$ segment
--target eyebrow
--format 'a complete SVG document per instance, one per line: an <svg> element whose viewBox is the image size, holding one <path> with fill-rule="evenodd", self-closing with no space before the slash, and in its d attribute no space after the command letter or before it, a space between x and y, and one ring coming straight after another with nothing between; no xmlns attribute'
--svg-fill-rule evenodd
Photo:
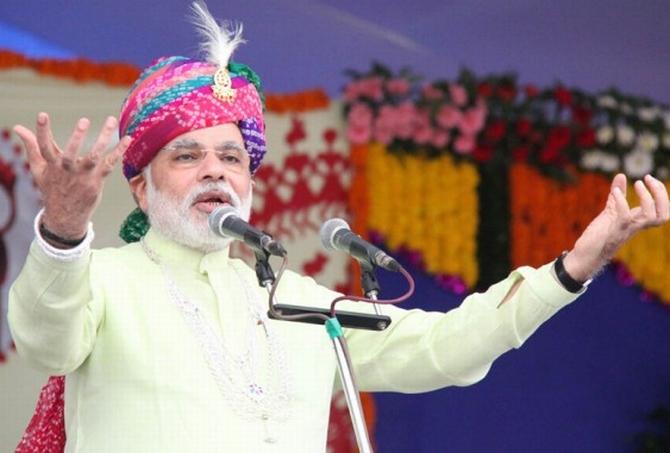
<svg viewBox="0 0 670 453"><path fill-rule="evenodd" d="M196 148L205 148L205 146L199 142L193 139L184 138L186 139L179 139L175 141L170 145L165 148L170 150L178 148L187 148L191 149ZM214 146L214 149L218 151L235 150L242 154L246 154L246 149L236 142L231 140L228 140Z"/></svg>

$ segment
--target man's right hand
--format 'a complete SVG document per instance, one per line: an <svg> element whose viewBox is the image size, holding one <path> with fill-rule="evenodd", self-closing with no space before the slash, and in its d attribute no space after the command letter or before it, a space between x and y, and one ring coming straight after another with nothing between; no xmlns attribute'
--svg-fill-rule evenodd
<svg viewBox="0 0 670 453"><path fill-rule="evenodd" d="M91 122L84 117L79 120L64 149L60 148L53 139L49 118L46 113L39 113L37 117L36 133L21 125L14 126L14 131L21 139L26 149L31 173L42 195L45 210L41 220L45 228L56 235L65 239L74 240L85 236L89 222L101 198L105 178L112 170L131 142L130 137L124 137L110 152L106 151L118 124L113 116L107 118L91 150L86 155L80 155L80 149Z"/></svg>

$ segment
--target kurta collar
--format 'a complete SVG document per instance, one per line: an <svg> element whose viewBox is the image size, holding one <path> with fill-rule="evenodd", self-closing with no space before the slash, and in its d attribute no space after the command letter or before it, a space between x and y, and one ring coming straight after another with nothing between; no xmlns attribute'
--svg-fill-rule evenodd
<svg viewBox="0 0 670 453"><path fill-rule="evenodd" d="M208 253L207 254L176 242L172 241L153 229L149 229L144 239L148 247L158 255L161 262L175 268L184 269L188 269L205 274L212 270L230 266L229 247L219 251Z"/></svg>

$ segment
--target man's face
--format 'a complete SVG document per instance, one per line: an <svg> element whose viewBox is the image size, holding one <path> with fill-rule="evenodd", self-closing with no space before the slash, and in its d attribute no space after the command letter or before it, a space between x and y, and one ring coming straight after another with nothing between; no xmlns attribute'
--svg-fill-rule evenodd
<svg viewBox="0 0 670 453"><path fill-rule="evenodd" d="M249 160L240 131L231 123L185 133L169 142L154 158L143 174L130 181L131 187L142 210L148 214L152 226L168 237L190 246L208 251L221 248L220 238L210 237L207 221L209 213L223 204L229 204L239 209L242 217L248 219L251 203L251 177L249 169ZM209 242L201 244L201 238Z"/></svg>

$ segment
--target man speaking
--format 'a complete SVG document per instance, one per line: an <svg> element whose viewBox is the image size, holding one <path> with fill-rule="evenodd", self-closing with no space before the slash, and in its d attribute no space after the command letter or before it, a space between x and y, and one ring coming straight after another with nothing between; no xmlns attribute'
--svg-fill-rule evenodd
<svg viewBox="0 0 670 453"><path fill-rule="evenodd" d="M63 148L53 141L48 114L39 113L34 132L23 126L14 127L27 149L31 171L43 196L44 208L35 220L35 236L24 268L10 291L9 321L18 353L39 369L65 378L64 427L66 452L190 452L239 451L316 452L325 450L329 408L336 364L330 341L320 326L270 320L267 316L267 296L250 267L228 256L229 240L211 231L207 216L218 207L232 205L248 221L252 199L253 177L266 151L260 81L249 67L229 60L241 39L241 28L219 27L202 4L194 4L197 26L205 38L206 61L176 56L160 59L143 71L123 103L118 122L121 140L107 152L118 121L108 118L90 151L79 153L90 122L82 117ZM664 186L649 175L634 185L642 205L631 209L625 200L626 179L616 175L604 208L568 253L537 269L521 267L483 294L474 294L446 314L389 307L383 312L394 320L384 332L353 330L345 332L359 386L364 391L424 392L451 385L468 385L483 379L496 357L521 344L546 320L585 291L585 285L636 231L668 221L668 196ZM90 220L102 195L104 180L122 156L124 174L139 208L124 223L122 236L131 243L125 247L91 250L93 230ZM338 295L309 279L288 271L278 288L277 301L300 305L326 306Z"/></svg>

